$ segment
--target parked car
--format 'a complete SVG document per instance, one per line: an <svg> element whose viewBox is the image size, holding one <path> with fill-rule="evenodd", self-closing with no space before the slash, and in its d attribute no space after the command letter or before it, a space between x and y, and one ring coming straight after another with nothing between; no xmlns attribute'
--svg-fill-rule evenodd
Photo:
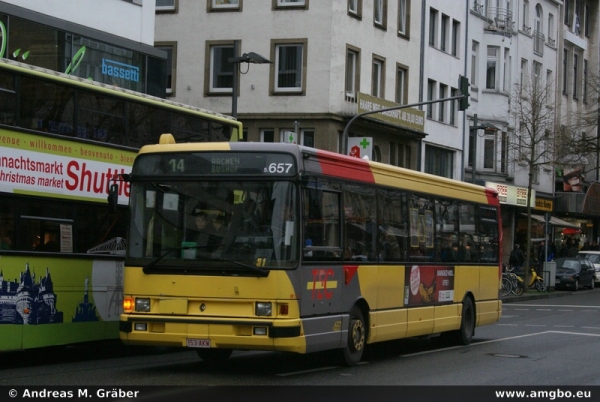
<svg viewBox="0 0 600 402"><path fill-rule="evenodd" d="M568 257L566 258L559 258L555 260L556 264L555 288L563 288L572 287L576 291L583 286L587 286L591 289L593 289L595 285L595 269L593 264L585 258Z"/></svg>
<svg viewBox="0 0 600 402"><path fill-rule="evenodd" d="M578 252L576 256L578 258L584 258L592 262L595 268L595 282L600 284L600 251L583 250Z"/></svg>

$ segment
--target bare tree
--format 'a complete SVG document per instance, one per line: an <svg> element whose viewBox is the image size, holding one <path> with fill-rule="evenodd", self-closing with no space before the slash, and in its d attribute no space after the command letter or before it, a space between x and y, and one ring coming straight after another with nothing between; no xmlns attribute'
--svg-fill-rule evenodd
<svg viewBox="0 0 600 402"><path fill-rule="evenodd" d="M524 79L522 83L516 86L510 97L510 113L515 125L515 137L511 144L511 149L515 162L515 175L520 172L527 175L528 179L527 186L528 194L526 206L527 214L527 235L526 260L524 268L525 276L525 284L529 283L530 260L533 247L531 239L531 232L532 212L531 197L533 184L539 173L544 171L543 167L553 169L556 155L554 145L556 134L555 124L554 95L554 84L535 74L531 74L528 79Z"/></svg>

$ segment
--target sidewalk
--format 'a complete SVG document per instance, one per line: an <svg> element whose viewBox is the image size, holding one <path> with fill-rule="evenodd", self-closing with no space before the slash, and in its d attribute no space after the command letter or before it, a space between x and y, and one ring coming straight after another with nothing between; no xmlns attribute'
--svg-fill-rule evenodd
<svg viewBox="0 0 600 402"><path fill-rule="evenodd" d="M522 295L518 296L511 294L509 296L501 297L502 303L511 303L530 300L542 299L560 297L571 295L572 293L568 291L557 291L553 290L542 292L537 291L534 289L530 289L525 291Z"/></svg>

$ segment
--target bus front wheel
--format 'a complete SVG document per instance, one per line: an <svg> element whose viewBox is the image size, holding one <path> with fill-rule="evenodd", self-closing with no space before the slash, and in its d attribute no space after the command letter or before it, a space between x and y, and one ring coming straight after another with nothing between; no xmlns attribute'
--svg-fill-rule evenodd
<svg viewBox="0 0 600 402"><path fill-rule="evenodd" d="M354 306L350 314L349 321L347 345L342 349L344 362L347 366L354 366L358 364L362 358L366 343L366 328L364 318L362 312L358 306Z"/></svg>

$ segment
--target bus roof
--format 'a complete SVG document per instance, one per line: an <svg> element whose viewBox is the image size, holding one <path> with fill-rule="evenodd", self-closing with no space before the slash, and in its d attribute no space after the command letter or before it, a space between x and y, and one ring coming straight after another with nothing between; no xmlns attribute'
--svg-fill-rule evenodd
<svg viewBox="0 0 600 402"><path fill-rule="evenodd" d="M299 162L305 164L298 167L300 172L334 177L346 180L364 182L405 189L419 193L442 194L455 199L468 199L487 204L498 205L497 191L479 185L447 178L378 162L370 161L319 149L289 143L237 142L187 143L177 143L167 134L163 134L160 144L144 146L139 153L186 152L231 151L248 152L278 152L294 154Z"/></svg>
<svg viewBox="0 0 600 402"><path fill-rule="evenodd" d="M208 114L223 120L229 120L231 125L240 123L233 117L205 109L180 103L150 95L95 81L87 79L28 64L4 58L0 58L0 68L15 71L26 74L43 78L50 78L83 88L109 93L123 97L161 105L164 107L170 107L179 109L183 108L193 112Z"/></svg>

